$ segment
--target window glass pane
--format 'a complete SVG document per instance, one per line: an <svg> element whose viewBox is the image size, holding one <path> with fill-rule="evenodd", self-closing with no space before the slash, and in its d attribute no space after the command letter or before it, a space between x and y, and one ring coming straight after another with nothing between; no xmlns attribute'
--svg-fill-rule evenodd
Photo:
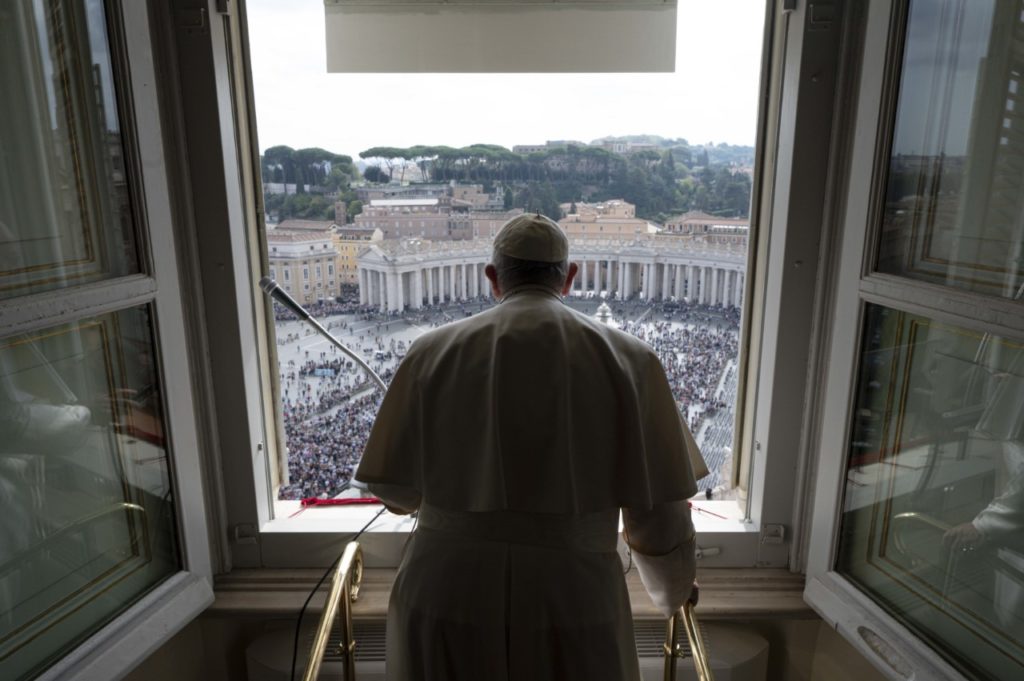
<svg viewBox="0 0 1024 681"><path fill-rule="evenodd" d="M1024 679L1024 342L980 333L872 304L868 308L848 467L837 570L850 577L894 616L929 641L972 679Z"/></svg>
<svg viewBox="0 0 1024 681"><path fill-rule="evenodd" d="M1024 79L1024 17L1019 2L1007 0L911 0L898 105L877 264L878 271L1009 298L1020 298L1024 284Z"/></svg>
<svg viewBox="0 0 1024 681"><path fill-rule="evenodd" d="M3 86L0 113L0 299L137 272L139 267L132 227L122 143L114 91L103 3L99 0L16 0L0 5L0 82Z"/></svg>
<svg viewBox="0 0 1024 681"><path fill-rule="evenodd" d="M0 520L0 668L4 679L29 678L119 613L179 567L164 422L149 311L140 307L0 340Z"/></svg>

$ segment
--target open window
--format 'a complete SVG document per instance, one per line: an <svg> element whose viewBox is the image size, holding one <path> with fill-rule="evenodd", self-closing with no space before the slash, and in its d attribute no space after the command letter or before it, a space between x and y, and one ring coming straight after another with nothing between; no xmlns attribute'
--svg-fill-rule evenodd
<svg viewBox="0 0 1024 681"><path fill-rule="evenodd" d="M314 56L306 74L283 68L276 49L325 19L322 3L286 7L250 2L245 9L254 96L251 111L257 122L263 217L260 259L288 292L387 377L416 336L431 326L493 305L483 270L490 257L490 240L504 222L523 209L555 214L569 234L581 273L568 303L632 331L657 346L678 391L678 400L709 462L713 475L702 483L698 520L709 533L728 528L709 554L729 564L754 564L759 526L749 521L747 486L753 467L739 467L740 435L749 328L741 328L742 311L754 284L747 277L751 238L751 200L758 171L754 143L746 147L689 143L681 126L673 137L598 137L585 131L640 131L658 108L685 110L692 89L710 88L708 76L694 67L692 56L711 46L692 29L698 17L683 13L678 75L632 74L556 75L490 74L486 78L437 74L345 76L323 73L321 44L304 47ZM378 403L360 371L283 309L256 310L268 333L266 391L282 417L276 438L268 433L262 485L269 485L268 516L250 524L262 547L297 544L326 527L358 530L370 509L301 507L300 498L344 496ZM765 79L763 4L752 3L748 29L733 56L746 74L747 95L728 95L751 143L758 130L758 78ZM345 110L342 130L333 116L310 111L311 121L330 117L336 149L324 142L298 149L280 145L282 131L291 134L300 90L344 93L345 106L328 95L321 112ZM617 95L596 108L580 93L537 117L507 104L526 88L542 101L579 88ZM476 126L505 145L442 146L454 125ZM435 93L475 92L457 108L440 106ZM403 528L398 519L379 523L374 529ZM400 114L413 101L421 112L414 118ZM337 268L336 287L328 282L327 267ZM292 561L296 551L270 551ZM664 129L665 112L650 125ZM392 51L413 48L396 39ZM337 7L328 3L328 24Z"/></svg>
<svg viewBox="0 0 1024 681"><path fill-rule="evenodd" d="M1020 101L1024 20L1019 2L871 1L866 17L863 52L847 184L823 418L807 597L817 610L891 677L1005 679L1024 674L1024 556L1020 542L1024 505L1024 319L1020 303L1024 286L1024 217Z"/></svg>
<svg viewBox="0 0 1024 681"><path fill-rule="evenodd" d="M277 314L254 285L271 267L301 303L319 306L316 288L304 289L299 251L288 257L282 237L304 231L300 223L281 230L284 220L319 218L331 224L339 295L347 286L355 306L374 316L435 315L442 301L447 315L488 303L463 301L487 291L480 274L490 252L472 245L491 236L505 220L475 216L489 201L505 210L506 192L492 190L502 179L483 159L499 150L479 147L470 155L459 149L419 147L410 160L386 147L358 149L313 149L300 170L257 131L259 79L255 32L247 15L259 8L250 2L223 16L231 30L213 37L214 55L233 76L221 86L220 115L188 119L190 134L213 137L190 154L194 172L223 186L230 201L204 219L227 230L198 232L202 279L226 284L204 300L207 324L219 329L210 347L218 412L224 409L219 432L224 475L233 482L224 491L231 559L239 566L327 565L334 557L338 539L359 529L374 512L367 508L300 510L297 500L280 497L298 477L288 468L287 427L281 418L280 400L296 393L280 379L291 353L296 359L295 375L306 361L302 327L274 336ZM736 397L733 435L715 438L731 467L720 479L730 495L695 514L706 566L782 566L798 564L803 488L802 459L808 367L815 350L818 254L825 201L838 56L843 46L843 22L838 12L787 10L772 3L756 5L765 18L759 73L755 153L750 191L749 236L721 216L685 221L638 219L670 228L667 233L616 233L636 216L585 215L579 204L605 204L589 211L617 210L613 196L512 195L524 207L576 215L577 241L595 248L586 254L586 289L575 292L572 300L596 313L604 296L616 317L617 293L665 300L652 314L679 300L733 305L738 294L744 311L736 344L740 360L732 365ZM610 164L665 166L665 155L647 157L641 148L625 160L630 140L607 140L609 149L593 150L570 131L558 136L571 142L505 147L504 153L522 158L524 170L508 162L506 182L516 173L554 173L566 159L600 153ZM358 119L355 103L375 86L381 100L392 91L421 102L451 101L452 93L473 90L427 88L426 81L385 74L356 76L339 106L323 106L334 122ZM364 537L370 565L395 565L404 538L392 532L412 526L405 520L383 517ZM361 163L362 182L340 206L318 188L329 177ZM669 241L697 243L711 262L678 260L668 247L659 253L652 245ZM370 107L374 116L403 131L415 119L392 107ZM689 21L678 54L687 69L701 52ZM444 181L441 196L392 196L428 179ZM712 256L740 239L750 242L745 263ZM292 46L323 20L323 5L312 3ZM332 367L323 347L310 350L311 374ZM283 215L288 201L316 205L319 215ZM509 76L512 92L540 87L536 76ZM340 320L343 341L360 325L376 330L377 320ZM472 98L461 97L450 109L457 120L470 120ZM384 347L370 347L372 360L379 351L393 364L401 350L388 339ZM465 248L461 258L431 260L443 249ZM653 105L628 110L625 121L641 121ZM222 177L211 176L205 153L225 169ZM630 242L615 251L598 249L617 240ZM482 76L467 76L466 86L486 83ZM797 125L800 111L816 124ZM407 152L423 138L403 140ZM277 186L264 194L262 180ZM544 119L558 112L544 107Z"/></svg>
<svg viewBox="0 0 1024 681"><path fill-rule="evenodd" d="M114 678L140 660L212 601L211 567L189 374L168 368L188 365L160 118L157 111L148 17L145 3L37 1L8 2L0 12L0 72L5 92L0 110L0 300L0 507L0 664L5 678Z"/></svg>

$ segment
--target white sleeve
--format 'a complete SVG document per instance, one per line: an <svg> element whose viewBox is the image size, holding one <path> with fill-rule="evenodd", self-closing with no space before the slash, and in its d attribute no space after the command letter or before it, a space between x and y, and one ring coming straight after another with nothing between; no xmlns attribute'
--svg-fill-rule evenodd
<svg viewBox="0 0 1024 681"><path fill-rule="evenodd" d="M642 511L622 509L626 540L632 551L632 555L643 584L654 604L668 618L689 599L696 573L695 536L688 501L684 500L655 505L652 509Z"/></svg>
<svg viewBox="0 0 1024 681"><path fill-rule="evenodd" d="M411 513L419 508L421 500L421 495L417 490L411 487L381 483L367 483L368 488L373 495L379 498L391 512L402 515Z"/></svg>

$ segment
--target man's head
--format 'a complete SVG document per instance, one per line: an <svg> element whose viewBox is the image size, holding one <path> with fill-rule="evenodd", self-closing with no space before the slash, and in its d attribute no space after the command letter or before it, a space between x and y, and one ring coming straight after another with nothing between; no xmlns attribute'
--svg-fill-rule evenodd
<svg viewBox="0 0 1024 681"><path fill-rule="evenodd" d="M567 295L577 270L576 263L568 263L568 240L558 225L550 219L539 214L524 214L512 219L503 226L495 238L491 265L486 266L485 273L491 283L495 296L500 298L513 287L524 285L541 285Z"/></svg>

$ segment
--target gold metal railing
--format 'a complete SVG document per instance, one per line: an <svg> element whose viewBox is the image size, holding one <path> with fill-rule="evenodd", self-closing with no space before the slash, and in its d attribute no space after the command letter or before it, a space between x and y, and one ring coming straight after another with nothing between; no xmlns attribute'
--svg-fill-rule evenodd
<svg viewBox="0 0 1024 681"><path fill-rule="evenodd" d="M355 660L354 656L356 643L354 639L351 607L351 603L357 600L363 572L363 560L361 546L354 541L347 544L332 578L331 587L317 626L305 671L302 677L303 681L316 681L326 652L331 631L336 619L340 618L341 631L340 644L340 653L345 659L345 681L355 681Z"/></svg>
<svg viewBox="0 0 1024 681"><path fill-rule="evenodd" d="M962 551L949 551L946 556L946 563L943 567L944 573L943 595L947 594L961 561L969 555L975 565L982 565L999 570L1003 576L1016 582L1019 588L1024 588L1024 574L1015 563L1011 563L1002 558L995 549L999 547L982 542L981 546ZM952 529L952 525L927 514L919 512L903 512L893 516L893 542L898 552L912 559L916 557L905 536L907 529L915 524L944 534Z"/></svg>
<svg viewBox="0 0 1024 681"><path fill-rule="evenodd" d="M688 600L680 610L667 620L666 629L666 639L664 645L665 660L664 675L664 681L675 681L677 677L677 660L686 656L681 647L675 642L679 625L681 621L690 645L690 650L699 681L714 681L714 679L700 626L695 613L695 600Z"/></svg>
<svg viewBox="0 0 1024 681"><path fill-rule="evenodd" d="M907 543L904 535L906 527L912 524L919 524L944 533L951 529L951 525L926 514L918 512L903 512L893 516L893 525L894 529L893 536L894 543L898 551L904 554L908 554L911 552Z"/></svg>

